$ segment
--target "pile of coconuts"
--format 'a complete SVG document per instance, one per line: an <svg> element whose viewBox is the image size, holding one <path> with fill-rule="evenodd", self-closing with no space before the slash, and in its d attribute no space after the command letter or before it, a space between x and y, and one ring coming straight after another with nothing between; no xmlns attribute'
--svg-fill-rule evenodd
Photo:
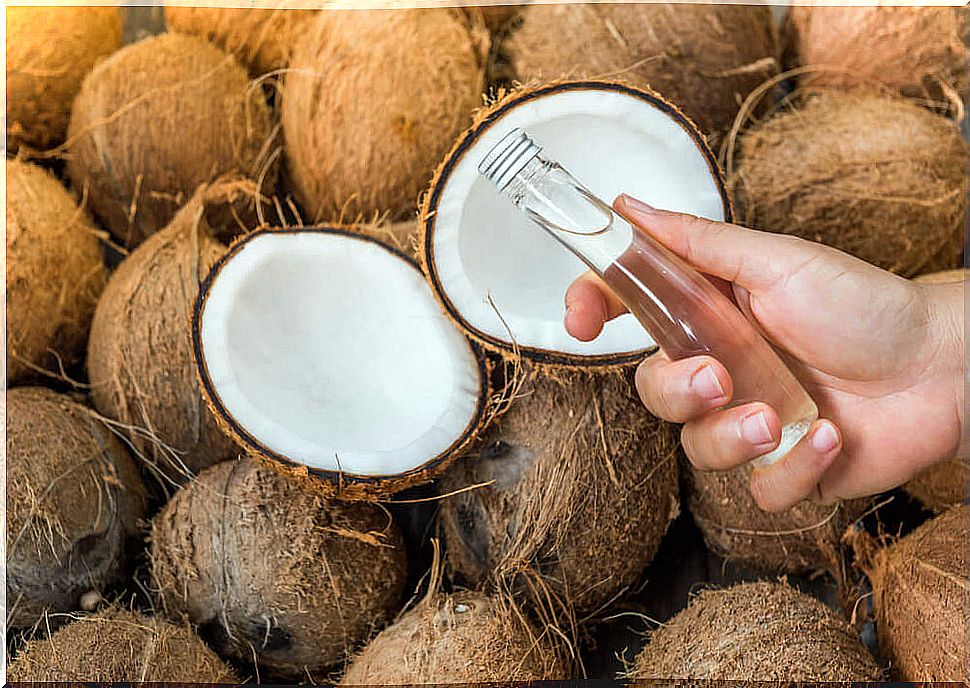
<svg viewBox="0 0 970 688"><path fill-rule="evenodd" d="M632 3L487 5L429 9L295 9L270 1L253 8L164 7L165 31L124 44L149 18L147 8L24 7L7 12L7 447L7 672L12 681L295 682L389 685L577 679L819 681L968 681L968 463L954 456L887 495L826 505L805 502L777 515L760 511L747 489L749 466L722 473L699 472L683 457L677 427L645 412L632 386L633 367L649 347L624 358L543 355L527 347L490 345L441 290L430 249L440 190L474 138L506 112L551 93L611 89L663 104L704 152L736 222L825 243L927 286L961 280L967 149L960 131L969 26L954 8L790 8L781 22L769 7ZM255 235L291 236L304 253L314 231L345 246L347 263L374 252L414 279L396 304L420 297L441 312L427 332L458 342L476 381L474 417L428 461L400 475L324 470L261 444L244 420L220 412L200 321L217 283L243 264ZM359 346L379 356L399 339L432 352L429 341L389 332ZM294 381L326 396L326 375L348 362L336 359ZM285 274L244 294L250 303L288 288ZM309 333L328 347L327 331L356 327L337 318ZM335 414L313 419L339 436L348 420ZM398 281L358 287L374 300ZM367 367L358 374L361 391L376 385ZM309 296L321 312L332 306L324 293Z"/></svg>

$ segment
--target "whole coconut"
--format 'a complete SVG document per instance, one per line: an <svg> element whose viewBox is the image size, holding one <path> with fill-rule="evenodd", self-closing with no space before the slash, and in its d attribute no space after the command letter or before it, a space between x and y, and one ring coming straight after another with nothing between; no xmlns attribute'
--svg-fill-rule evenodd
<svg viewBox="0 0 970 688"><path fill-rule="evenodd" d="M67 5L55 7L8 7L6 14L6 85L7 144L9 152L15 152L23 145L36 149L48 149L63 142L70 116L71 106L85 76L99 60L119 49L122 43L122 21L120 10L115 7L84 7Z"/></svg>
<svg viewBox="0 0 970 688"><path fill-rule="evenodd" d="M568 3L524 6L501 50L510 61L513 74L519 81L592 78L628 80L637 86L649 86L680 107L716 145L730 128L742 102L753 89L777 73L779 53L778 38L770 7L706 4L649 3Z"/></svg>
<svg viewBox="0 0 970 688"><path fill-rule="evenodd" d="M207 408L201 392L192 355L191 316L199 286L213 264L225 251L225 246L212 237L212 224L256 187L246 180L223 180L200 189L166 228L149 238L122 262L112 276L98 305L92 325L87 362L94 404L103 414L129 426L131 443L164 482L182 483L203 468L236 455L234 444L222 433Z"/></svg>
<svg viewBox="0 0 970 688"><path fill-rule="evenodd" d="M233 673L188 627L175 625L156 618L125 610L113 609L91 616L82 616L49 637L32 640L7 668L7 680L15 682L170 682L235 684L240 681Z"/></svg>
<svg viewBox="0 0 970 688"><path fill-rule="evenodd" d="M970 493L970 464L965 457L957 456L948 460L940 462L926 469L904 485L904 490L928 508L938 513L965 501ZM928 284L944 284L970 280L970 269L957 269L933 273L917 278L917 282Z"/></svg>
<svg viewBox="0 0 970 688"><path fill-rule="evenodd" d="M966 51L970 36L970 25L964 21L965 10L958 7L828 7L792 6L787 16L786 51L799 65L821 67L800 77L800 85L841 88L859 86L886 86L904 95L926 99L958 98L966 82Z"/></svg>
<svg viewBox="0 0 970 688"><path fill-rule="evenodd" d="M497 682L563 679L567 677L550 632L540 633L509 600L499 597L487 597L479 593L461 592L450 595L431 594L375 638L352 660L339 685L479 684Z"/></svg>
<svg viewBox="0 0 970 688"><path fill-rule="evenodd" d="M486 433L477 447L445 472L441 490L445 495L465 489L442 500L441 517L445 527L448 561L460 575L473 584L519 582L559 602L566 610L593 614L638 581L679 509L677 478L677 434L674 427L645 413L626 375L610 374L594 378L577 377L567 383L535 374L518 389L508 411Z"/></svg>
<svg viewBox="0 0 970 688"><path fill-rule="evenodd" d="M770 573L796 573L826 571L833 573L839 582L844 582L842 535L846 527L865 511L867 500L854 500L826 506L806 500L781 513L769 513L759 509L749 489L750 465L726 471L701 471L687 466L686 497L689 511L704 536L707 546L719 556L743 566Z"/></svg>
<svg viewBox="0 0 970 688"><path fill-rule="evenodd" d="M904 681L970 681L970 655L967 651L970 633L970 504L953 508L929 521L888 548L877 549L871 539L863 532L850 533L861 566L871 582L880 650L890 661L894 677Z"/></svg>
<svg viewBox="0 0 970 688"><path fill-rule="evenodd" d="M447 9L382 10L321 12L295 47L284 83L282 118L287 161L297 197L309 223L338 220L350 221L386 213L394 220L414 215L419 197L437 165L459 133L470 123L472 111L479 103L483 89L480 43L459 10Z"/></svg>
<svg viewBox="0 0 970 688"><path fill-rule="evenodd" d="M187 617L221 654L256 663L262 670L293 679L319 673L339 662L396 613L402 601L406 565L403 539L387 513L373 504L337 502L248 458L213 466L180 491L154 520L151 539L152 570L160 608L175 617Z"/></svg>
<svg viewBox="0 0 970 688"><path fill-rule="evenodd" d="M748 131L740 140L740 160L732 180L735 192L743 207L743 223L757 229L792 234L829 245L905 276L958 266L962 246L966 183L963 175L967 150L956 124L909 101L875 95L826 92L805 97L799 105Z"/></svg>
<svg viewBox="0 0 970 688"><path fill-rule="evenodd" d="M651 634L647 645L637 658L627 678L636 680L671 679L750 681L776 681L787 687L790 682L867 681L882 679L881 672L849 624L820 602L784 583L758 582L737 585L724 590L706 590L697 595L685 609Z"/></svg>
<svg viewBox="0 0 970 688"><path fill-rule="evenodd" d="M164 10L166 24L170 31L199 36L214 43L231 54L255 76L285 68L288 63L292 47L316 11L308 10L286 9L263 3L260 9L250 8L166 6Z"/></svg>
<svg viewBox="0 0 970 688"><path fill-rule="evenodd" d="M250 87L247 74L230 56L200 38L166 33L126 47L97 66L84 81L72 111L68 135L70 150L67 170L75 186L85 191L91 208L119 242L131 248L168 223L199 185L231 173L258 180L268 192L275 186L276 170L272 156L270 113L260 89Z"/></svg>
<svg viewBox="0 0 970 688"><path fill-rule="evenodd" d="M44 371L56 376L82 360L89 327L98 298L104 287L106 278L103 255L98 239L99 232L91 223L86 214L53 175L38 166L8 159L6 163L6 213L7 367L8 383L22 382Z"/></svg>
<svg viewBox="0 0 970 688"><path fill-rule="evenodd" d="M8 391L6 399L7 559L7 624L12 627L32 626L48 612L69 612L81 609L86 594L100 595L127 575L130 555L145 514L146 492L132 459L110 429L97 419L94 413L65 395L41 388L23 387Z"/></svg>

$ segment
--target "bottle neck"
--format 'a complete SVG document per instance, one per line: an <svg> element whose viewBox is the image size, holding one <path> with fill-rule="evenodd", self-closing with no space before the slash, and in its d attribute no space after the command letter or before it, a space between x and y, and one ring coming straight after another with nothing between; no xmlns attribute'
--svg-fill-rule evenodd
<svg viewBox="0 0 970 688"><path fill-rule="evenodd" d="M557 163L545 159L537 155L531 160L516 174L502 192L520 208L524 201L535 189L553 170L559 167Z"/></svg>

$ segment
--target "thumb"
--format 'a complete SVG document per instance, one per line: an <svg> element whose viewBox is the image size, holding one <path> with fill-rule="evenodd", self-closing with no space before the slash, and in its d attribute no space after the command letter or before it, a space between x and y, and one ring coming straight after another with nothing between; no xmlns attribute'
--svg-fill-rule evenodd
<svg viewBox="0 0 970 688"><path fill-rule="evenodd" d="M769 286L781 277L792 260L799 260L803 250L798 245L801 241L786 235L762 232L680 213L658 210L623 193L614 201L614 209L626 219L644 230L655 239L701 272L723 279L749 290L761 289Z"/></svg>

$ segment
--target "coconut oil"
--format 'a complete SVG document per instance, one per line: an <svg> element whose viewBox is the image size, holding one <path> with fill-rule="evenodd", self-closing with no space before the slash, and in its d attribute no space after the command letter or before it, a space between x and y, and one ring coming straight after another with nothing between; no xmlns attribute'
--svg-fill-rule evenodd
<svg viewBox="0 0 970 688"><path fill-rule="evenodd" d="M818 416L817 406L771 346L739 310L716 286L676 255L617 214L558 164L541 157L541 149L522 131L516 128L494 146L482 161L478 170L516 204L527 216L578 257L601 278L647 330L667 356L674 360L705 354L718 359L731 374L735 389L730 406L756 401L767 403L776 411L783 425L780 446L757 460L764 466L782 458L803 439Z"/></svg>

